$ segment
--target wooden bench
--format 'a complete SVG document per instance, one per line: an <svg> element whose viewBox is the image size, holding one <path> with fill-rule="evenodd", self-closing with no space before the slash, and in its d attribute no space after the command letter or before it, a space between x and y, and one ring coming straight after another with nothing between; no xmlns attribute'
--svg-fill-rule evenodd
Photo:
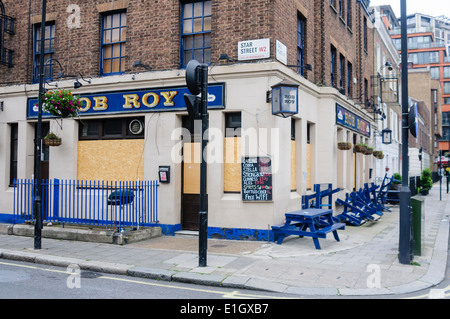
<svg viewBox="0 0 450 319"><path fill-rule="evenodd" d="M314 184L314 193L312 194L302 196L302 209L313 208L332 208L332 202L333 204L332 195L335 193L340 191L340 188L332 189L332 184ZM328 200L327 204L323 204L323 198L327 198ZM326 185L325 190L322 186Z"/></svg>
<svg viewBox="0 0 450 319"><path fill-rule="evenodd" d="M286 236L292 235L312 237L316 249L321 249L318 239L321 238L326 238L326 234L332 232L336 241L340 241L337 231L339 229L345 229L345 223L335 223L332 214L332 209L309 208L298 211L287 213L285 215L286 223L272 226L273 237L277 244L281 244Z"/></svg>

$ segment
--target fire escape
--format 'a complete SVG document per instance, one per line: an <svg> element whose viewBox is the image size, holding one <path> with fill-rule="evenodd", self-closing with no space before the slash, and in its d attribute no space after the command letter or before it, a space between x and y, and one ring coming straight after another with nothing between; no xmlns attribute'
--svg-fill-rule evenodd
<svg viewBox="0 0 450 319"><path fill-rule="evenodd" d="M14 34L14 26L15 18L6 15L4 6L1 0L0 2L0 65L5 65L9 67L13 67L13 50L7 48L5 44L6 43L5 39L7 34L11 36Z"/></svg>

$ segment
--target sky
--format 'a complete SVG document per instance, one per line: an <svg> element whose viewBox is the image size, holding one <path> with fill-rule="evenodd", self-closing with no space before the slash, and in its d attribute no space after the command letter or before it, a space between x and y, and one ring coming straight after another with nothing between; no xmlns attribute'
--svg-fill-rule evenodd
<svg viewBox="0 0 450 319"><path fill-rule="evenodd" d="M450 0L406 0L407 14L421 13L433 16L437 16L444 15L450 19ZM401 0L370 0L370 6L387 5L391 6L398 19L400 19L400 14L401 10L400 6Z"/></svg>

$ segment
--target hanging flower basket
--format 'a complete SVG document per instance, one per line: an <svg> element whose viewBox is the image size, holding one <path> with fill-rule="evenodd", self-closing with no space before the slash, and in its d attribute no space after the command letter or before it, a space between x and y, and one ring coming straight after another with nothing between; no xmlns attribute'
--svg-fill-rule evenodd
<svg viewBox="0 0 450 319"><path fill-rule="evenodd" d="M57 146L61 145L62 141L62 139L55 134L50 132L50 133L46 135L43 139L44 145L49 146Z"/></svg>
<svg viewBox="0 0 450 319"><path fill-rule="evenodd" d="M73 116L78 113L78 109L81 105L81 102L77 96L73 96L70 90L61 89L61 90L48 91L44 94L42 108L44 112L47 112L55 116L62 117L64 118Z"/></svg>
<svg viewBox="0 0 450 319"><path fill-rule="evenodd" d="M338 149L343 150L349 150L352 148L353 144L350 142L338 142Z"/></svg>
<svg viewBox="0 0 450 319"><path fill-rule="evenodd" d="M355 152L360 153L365 153L365 152L367 148L368 147L364 144L356 144L354 148L355 148Z"/></svg>
<svg viewBox="0 0 450 319"><path fill-rule="evenodd" d="M370 155L374 152L374 148L372 147L367 147L365 152L363 153L366 155Z"/></svg>
<svg viewBox="0 0 450 319"><path fill-rule="evenodd" d="M378 159L383 159L384 157L384 155L382 151L376 150L374 151L373 152L373 156Z"/></svg>

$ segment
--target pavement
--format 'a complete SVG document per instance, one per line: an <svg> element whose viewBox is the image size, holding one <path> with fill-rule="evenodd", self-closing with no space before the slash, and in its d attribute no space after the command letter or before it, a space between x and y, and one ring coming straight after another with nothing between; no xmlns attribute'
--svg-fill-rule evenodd
<svg viewBox="0 0 450 319"><path fill-rule="evenodd" d="M198 237L179 233L174 236L162 236L123 245L42 238L42 249L35 251L32 237L7 235L5 223L0 228L0 258L64 267L74 264L85 270L172 281L193 283L202 285L270 291L290 294L294 296L348 296L393 295L417 291L435 286L444 280L447 262L449 232L450 194L446 194L445 183L440 192L439 183L435 183L429 194L424 197L424 211L422 217L422 254L415 257L409 265L399 263L398 256L399 228L399 205L390 205L391 212L387 212L375 222L368 222L360 226L346 226L345 230L339 230L340 243L329 233L326 239L319 239L322 249L316 250L311 238L287 237L280 246L273 242L208 239L207 267L198 267Z"/></svg>

